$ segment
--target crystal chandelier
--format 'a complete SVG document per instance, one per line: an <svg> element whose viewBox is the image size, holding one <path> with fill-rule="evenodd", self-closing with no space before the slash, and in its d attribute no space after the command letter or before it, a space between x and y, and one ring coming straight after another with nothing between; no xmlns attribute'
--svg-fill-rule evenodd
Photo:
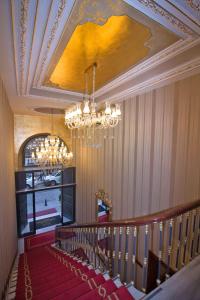
<svg viewBox="0 0 200 300"><path fill-rule="evenodd" d="M73 153L68 151L67 147L61 139L57 136L53 134L53 109L52 112L52 134L47 136L44 141L40 143L32 153L32 158L39 166L44 167L51 167L62 166L66 165L71 161L73 157Z"/></svg>
<svg viewBox="0 0 200 300"><path fill-rule="evenodd" d="M111 106L110 103L106 102L104 110L98 112L96 108L97 106L95 100L95 90L96 70L97 64L95 63L85 71L86 78L86 82L85 97L83 104L79 103L74 107L72 109L65 112L65 123L69 129L75 129L90 128L92 127L102 129L113 128L118 125L118 124L121 119L121 113L120 104L115 104ZM88 99L87 80L88 70L92 67L93 71L92 94L92 100Z"/></svg>

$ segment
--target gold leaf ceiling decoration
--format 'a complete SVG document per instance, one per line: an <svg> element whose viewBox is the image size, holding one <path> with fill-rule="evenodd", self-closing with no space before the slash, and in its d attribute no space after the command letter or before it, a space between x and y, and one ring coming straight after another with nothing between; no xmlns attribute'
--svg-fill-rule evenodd
<svg viewBox="0 0 200 300"><path fill-rule="evenodd" d="M46 76L44 84L48 86L56 87L62 89L80 92L84 92L85 82L84 71L95 62L97 63L97 71L96 88L98 89L135 65L157 52L173 43L178 39L175 35L147 17L141 14L134 9L127 5L120 7L120 10L130 14L116 15L111 15L111 11L106 18L100 15L98 9L95 13L95 9L99 7L94 5L96 1L93 1L92 11L94 16L96 17L95 21L87 17L84 23L84 6L81 7L81 13L77 11L77 16L81 17L74 26L74 30L61 55L57 60L53 62L51 70ZM109 9L115 11L113 4ZM101 9L107 9L102 4ZM91 83L89 87L89 92L91 92ZM89 5L88 1L82 3ZM91 77L88 81L91 82Z"/></svg>

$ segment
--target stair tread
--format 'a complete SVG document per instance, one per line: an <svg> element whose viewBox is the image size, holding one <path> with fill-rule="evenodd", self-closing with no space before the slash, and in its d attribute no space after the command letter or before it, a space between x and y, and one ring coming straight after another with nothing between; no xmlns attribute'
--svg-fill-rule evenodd
<svg viewBox="0 0 200 300"><path fill-rule="evenodd" d="M39 247L20 255L18 265L18 275L16 289L16 300L21 300L26 299L27 288L25 288L25 268L26 270L26 275L29 275L28 282L28 291L30 299L37 300L62 300L67 299L71 300L75 299L79 300L94 299L102 299L108 296L115 297L115 292L119 299L127 300L134 299L128 291L126 287L115 284L115 280L105 276L100 272L96 272L92 267L86 264L83 264L81 260L75 259L70 255L48 245L49 246Z"/></svg>

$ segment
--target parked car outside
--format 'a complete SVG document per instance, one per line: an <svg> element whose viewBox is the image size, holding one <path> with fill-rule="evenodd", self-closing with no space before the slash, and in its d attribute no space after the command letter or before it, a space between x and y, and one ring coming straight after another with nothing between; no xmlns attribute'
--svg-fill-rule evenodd
<svg viewBox="0 0 200 300"><path fill-rule="evenodd" d="M34 177L34 187L40 187L44 185L47 186L53 186L61 184L61 171L59 171L55 174L50 174L46 176L40 176ZM26 178L26 188L29 189L33 188L32 181L32 176Z"/></svg>
<svg viewBox="0 0 200 300"><path fill-rule="evenodd" d="M33 188L32 181L32 176L27 178L26 179L26 188L31 189L29 188ZM41 180L41 179L36 177L35 179L34 177L34 187L36 187L42 184L43 184L43 180Z"/></svg>
<svg viewBox="0 0 200 300"><path fill-rule="evenodd" d="M51 174L46 176L44 182L45 185L48 186L54 186L60 184L61 184L61 171L57 172L55 175Z"/></svg>

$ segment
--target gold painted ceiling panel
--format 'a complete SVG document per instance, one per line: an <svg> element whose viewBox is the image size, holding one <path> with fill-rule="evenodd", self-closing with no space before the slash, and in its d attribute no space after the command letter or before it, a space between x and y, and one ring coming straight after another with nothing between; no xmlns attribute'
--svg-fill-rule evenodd
<svg viewBox="0 0 200 300"><path fill-rule="evenodd" d="M84 92L85 86L85 78L84 71L95 62L97 63L97 71L96 89L100 88L135 65L151 56L162 49L177 41L177 37L173 34L158 24L135 10L128 5L123 4L120 8L126 14L120 15L112 15L112 13L119 14L119 10L115 10L117 6L109 6L109 14L104 18L102 10L107 8L94 5L96 1L93 1L92 13L93 19L87 17L85 22L84 17L84 8L88 15L88 9L82 5L81 9L77 15L77 23L72 34L61 55L57 60L53 62L53 68L50 73L46 76L45 85L52 86L63 89L80 92ZM89 92L91 92L91 83L89 86ZM86 0L87 5L91 2ZM115 3L121 3L119 0ZM109 3L104 1L101 3ZM88 75L91 77L91 73Z"/></svg>

